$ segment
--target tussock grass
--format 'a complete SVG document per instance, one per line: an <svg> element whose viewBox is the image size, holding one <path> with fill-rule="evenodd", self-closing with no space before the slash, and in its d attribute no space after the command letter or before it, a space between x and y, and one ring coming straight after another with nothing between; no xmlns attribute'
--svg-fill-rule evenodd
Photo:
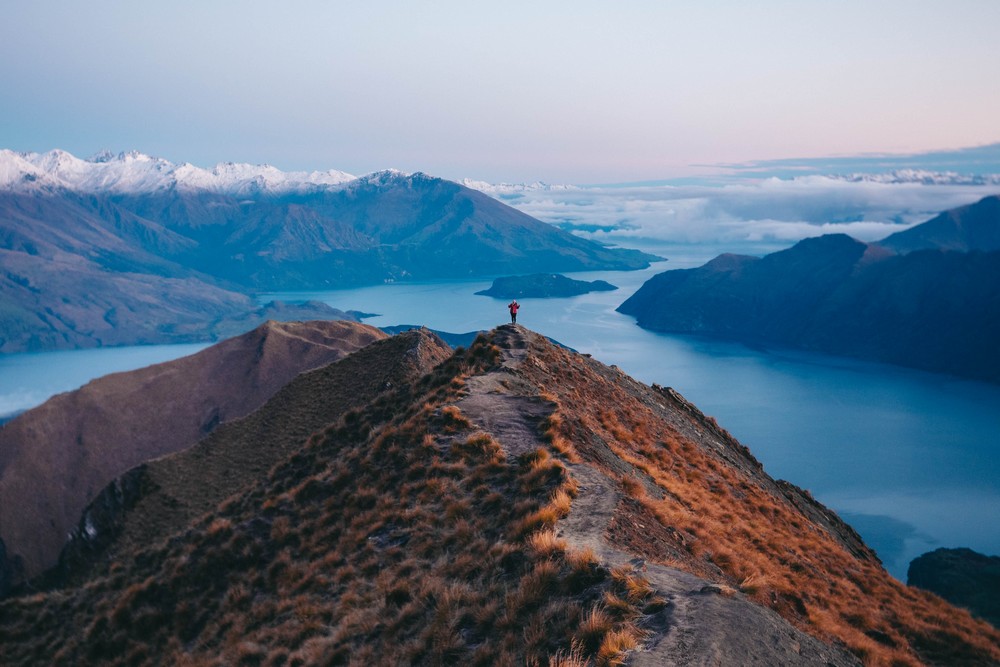
<svg viewBox="0 0 1000 667"><path fill-rule="evenodd" d="M556 532L551 529L539 531L531 535L528 539L528 543L536 554L544 558L563 553L567 550L567 544L564 539L557 537Z"/></svg>
<svg viewBox="0 0 1000 667"><path fill-rule="evenodd" d="M592 554L569 553L552 528L569 511L576 490L554 445L509 462L489 435L477 432L454 405L464 377L496 364L501 352L482 338L412 386L395 388L310 438L307 445L273 468L264 482L233 497L180 534L129 556L113 571L78 588L0 602L0 657L2 664L184 664L188 665L439 664L499 665L612 664L632 646L625 638L637 636L634 623L645 603L627 580L613 579ZM612 613L603 607L605 597L621 601ZM587 618L586 646L575 639Z"/></svg>
<svg viewBox="0 0 1000 667"><path fill-rule="evenodd" d="M837 537L807 518L774 483L760 473L761 465L710 418L700 415L665 392L638 385L593 362L583 362L560 348L533 349L533 361L526 365L533 382L547 389L546 399L559 406L557 417L549 419L549 442L556 436L569 442L563 448L620 480L624 494L638 502L649 517L674 536L672 552L662 554L661 562L682 568L736 590L773 609L800 628L824 640L840 642L869 665L915 665L927 662L950 664L1000 664L1000 632L924 592L908 588L889 576L875 560L854 556ZM635 477L642 473L662 494L662 498L651 495ZM613 572L616 583L627 588L625 573ZM644 594L640 581L630 584L635 596ZM612 466L610 452L631 471ZM616 610L616 599L605 599L605 610ZM630 602L627 591L621 601Z"/></svg>

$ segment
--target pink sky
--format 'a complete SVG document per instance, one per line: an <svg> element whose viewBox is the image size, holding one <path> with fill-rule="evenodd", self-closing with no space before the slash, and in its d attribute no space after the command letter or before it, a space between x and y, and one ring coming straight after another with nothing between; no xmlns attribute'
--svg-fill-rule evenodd
<svg viewBox="0 0 1000 667"><path fill-rule="evenodd" d="M328 3L319 1L133 3L101 0L85 3L18 3L5 9L0 29L0 147L33 152L59 147L84 157L103 148L144 152L203 165L227 160L274 164L286 170L337 168L357 174L388 167L496 181L611 182L666 178L700 171L690 165L879 152L914 152L982 145L1000 141L1000 4L991 0L787 2L543 2Z"/></svg>

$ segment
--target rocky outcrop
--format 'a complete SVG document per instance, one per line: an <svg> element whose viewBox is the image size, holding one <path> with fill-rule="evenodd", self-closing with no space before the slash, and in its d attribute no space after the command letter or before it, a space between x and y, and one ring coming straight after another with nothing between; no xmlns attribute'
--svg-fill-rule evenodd
<svg viewBox="0 0 1000 667"><path fill-rule="evenodd" d="M148 477L146 464L142 464L120 476L104 488L84 510L78 524L70 533L66 544L61 551L57 565L39 577L26 584L26 588L37 590L63 585L72 580L75 573L88 570L93 563L114 544L122 532L126 515L144 495L150 492L151 482Z"/></svg>

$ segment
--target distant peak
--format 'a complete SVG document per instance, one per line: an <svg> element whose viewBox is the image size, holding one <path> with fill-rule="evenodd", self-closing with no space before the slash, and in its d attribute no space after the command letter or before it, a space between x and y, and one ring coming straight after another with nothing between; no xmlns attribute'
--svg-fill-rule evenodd
<svg viewBox="0 0 1000 667"><path fill-rule="evenodd" d="M410 174L394 168L389 168L382 170L378 170L364 176L362 176L360 180L379 180L399 178L404 178L410 175Z"/></svg>
<svg viewBox="0 0 1000 667"><path fill-rule="evenodd" d="M376 171L356 179L356 183L360 185L368 185L379 186L392 185L415 180L427 180L429 177L421 172L412 173L408 173L395 169L386 169L384 170Z"/></svg>
<svg viewBox="0 0 1000 667"><path fill-rule="evenodd" d="M232 162L221 162L211 170L197 167L187 162L178 164L134 150L116 153L105 148L84 161L61 149L54 149L45 153L19 153L4 151L0 156L0 188L37 190L40 185L87 193L146 193L179 189L189 191L204 191L234 195L279 194L294 192L306 192L339 187L356 179L353 175L333 169L309 172L284 172L269 164L251 164Z"/></svg>
<svg viewBox="0 0 1000 667"><path fill-rule="evenodd" d="M118 159L122 161L154 161L156 158L141 152L134 150L120 153Z"/></svg>
<svg viewBox="0 0 1000 667"><path fill-rule="evenodd" d="M463 186L492 195L507 195L528 192L580 190L579 186L560 184L551 184L541 181L536 181L532 183L492 183L485 181L465 178L459 182Z"/></svg>
<svg viewBox="0 0 1000 667"><path fill-rule="evenodd" d="M87 161L97 164L110 162L115 159L116 155L110 149L103 149L90 157Z"/></svg>

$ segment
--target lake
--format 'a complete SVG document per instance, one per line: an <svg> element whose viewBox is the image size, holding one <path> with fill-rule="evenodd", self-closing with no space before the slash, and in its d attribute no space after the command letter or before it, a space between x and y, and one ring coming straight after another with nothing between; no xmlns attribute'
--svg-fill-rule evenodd
<svg viewBox="0 0 1000 667"><path fill-rule="evenodd" d="M701 264L702 256L676 261L682 254L667 252L676 260L637 272L595 272L572 274L575 279L604 279L622 289L554 300L523 299L518 322L608 364L615 364L639 380L675 388L749 447L773 477L789 479L845 517L879 554L892 574L904 580L908 562L921 553L942 546L966 546L988 554L1000 553L1000 386L881 365L789 351L752 349L738 344L648 332L613 310L649 277L668 268ZM439 330L459 333L491 328L509 320L504 301L473 294L491 284L488 280L383 285L348 290L263 294L260 301L318 299L338 308L379 313L366 321L374 325L421 324ZM143 347L0 356L0 415L5 406L29 407L27 399L39 402L52 393L72 388L97 375L188 354L203 346L153 346Z"/></svg>

